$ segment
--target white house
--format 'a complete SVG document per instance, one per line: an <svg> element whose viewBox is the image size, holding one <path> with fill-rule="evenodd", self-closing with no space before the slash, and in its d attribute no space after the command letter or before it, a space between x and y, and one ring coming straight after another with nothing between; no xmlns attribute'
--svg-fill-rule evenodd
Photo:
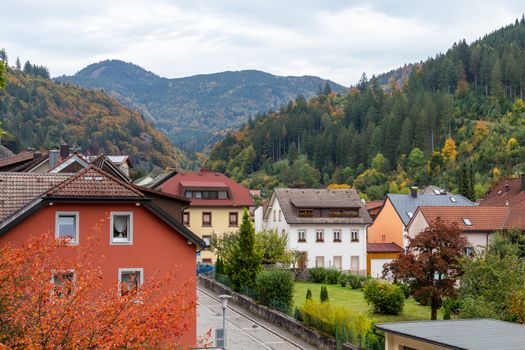
<svg viewBox="0 0 525 350"><path fill-rule="evenodd" d="M356 274L366 274L367 225L371 224L372 220L354 189L339 190L313 189L282 189L275 189L267 202L255 211L255 227L257 231L266 230L277 230L280 234L288 234L288 249L302 253L298 263L299 267L310 268L318 266L325 267L333 267Z"/></svg>

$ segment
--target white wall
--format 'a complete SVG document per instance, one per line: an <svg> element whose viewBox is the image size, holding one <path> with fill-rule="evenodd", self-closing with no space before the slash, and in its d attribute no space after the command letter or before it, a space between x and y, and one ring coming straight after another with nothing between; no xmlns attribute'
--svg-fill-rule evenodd
<svg viewBox="0 0 525 350"><path fill-rule="evenodd" d="M378 278L382 278L383 268L384 264L392 262L395 259L371 259L371 269L370 273L371 277Z"/></svg>
<svg viewBox="0 0 525 350"><path fill-rule="evenodd" d="M254 227L256 232L259 232L263 230L263 206L260 206L256 208L254 212Z"/></svg>

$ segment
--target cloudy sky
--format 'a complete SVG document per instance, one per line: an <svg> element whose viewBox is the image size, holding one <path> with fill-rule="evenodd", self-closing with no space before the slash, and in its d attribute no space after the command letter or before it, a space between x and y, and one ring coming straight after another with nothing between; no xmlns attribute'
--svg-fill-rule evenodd
<svg viewBox="0 0 525 350"><path fill-rule="evenodd" d="M55 0L17 0L2 3L0 14L0 47L5 47L13 64L15 57L47 66L53 76L73 74L88 64L112 58L135 63L159 75L171 78L230 70L257 69L280 75L316 75L347 85L355 83L364 71L369 75L384 72L409 62L417 62L446 49L455 41L462 38L472 41L485 34L511 23L525 11L524 0L492 1L388 1L363 1L214 0L185 1L167 0L93 0L87 1Z"/></svg>

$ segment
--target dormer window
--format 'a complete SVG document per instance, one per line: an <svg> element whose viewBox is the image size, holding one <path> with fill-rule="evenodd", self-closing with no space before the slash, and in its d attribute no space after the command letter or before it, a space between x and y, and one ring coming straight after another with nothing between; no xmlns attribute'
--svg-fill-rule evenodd
<svg viewBox="0 0 525 350"><path fill-rule="evenodd" d="M313 209L299 209L299 217L313 217Z"/></svg>
<svg viewBox="0 0 525 350"><path fill-rule="evenodd" d="M472 222L467 218L462 218L462 220L465 226L473 226Z"/></svg>
<svg viewBox="0 0 525 350"><path fill-rule="evenodd" d="M330 209L329 212L329 216L332 217L355 217L359 216L358 210L350 209Z"/></svg>

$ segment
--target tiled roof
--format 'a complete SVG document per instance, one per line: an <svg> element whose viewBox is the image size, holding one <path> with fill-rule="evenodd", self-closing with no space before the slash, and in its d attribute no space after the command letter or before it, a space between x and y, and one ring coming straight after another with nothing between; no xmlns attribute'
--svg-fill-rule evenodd
<svg viewBox="0 0 525 350"><path fill-rule="evenodd" d="M197 172L190 172L178 173L174 171L170 172L172 178L163 178L160 186L152 188L159 188L165 192L181 196L184 196L185 184L193 190L200 188L204 189L211 188L217 188L218 185L223 188L223 183L228 189L230 198L226 199L204 199L192 198L190 206L223 206L250 207L254 205L252 197L248 189L242 185L229 178L223 174L204 170Z"/></svg>
<svg viewBox="0 0 525 350"><path fill-rule="evenodd" d="M401 247L394 243L367 243L367 253L402 253L403 249Z"/></svg>
<svg viewBox="0 0 525 350"><path fill-rule="evenodd" d="M66 174L49 174L3 172L5 173L0 173L0 223L7 218L37 199L51 189L68 179L72 175Z"/></svg>
<svg viewBox="0 0 525 350"><path fill-rule="evenodd" d="M525 191L522 190L522 178L509 178L503 180L494 188L490 191L484 199L480 201L480 206L504 206L508 205L512 206L525 200Z"/></svg>
<svg viewBox="0 0 525 350"><path fill-rule="evenodd" d="M479 231L484 232L488 231L490 232L503 229L505 226L510 213L510 207L491 207L469 206L450 207L428 206L422 206L419 209L424 216L427 222L434 221L439 217L444 221L448 223L456 223L460 230L474 232ZM466 225L469 221L472 225Z"/></svg>
<svg viewBox="0 0 525 350"><path fill-rule="evenodd" d="M307 189L277 188L273 193L279 202L285 219L288 224L303 223L301 224L328 223L338 223L343 224L347 223L364 224L369 224L373 222L360 199L355 189L341 189L337 190L319 189ZM322 208L338 208L339 205L345 205L346 208L350 207L359 208L359 217L299 217L297 207L293 204L297 202L303 203L307 202L311 205L313 209L318 208L322 205Z"/></svg>
<svg viewBox="0 0 525 350"><path fill-rule="evenodd" d="M411 218L408 213L414 214L419 206L474 206L475 204L461 195L424 195L418 194L416 198L413 197L409 194L387 194L387 197L391 202L398 214L401 218L405 226L408 224Z"/></svg>
<svg viewBox="0 0 525 350"><path fill-rule="evenodd" d="M54 197L71 197L94 198L126 198L143 197L144 195L133 187L118 180L109 174L104 172L92 165L85 169L74 175L47 193L47 196Z"/></svg>

